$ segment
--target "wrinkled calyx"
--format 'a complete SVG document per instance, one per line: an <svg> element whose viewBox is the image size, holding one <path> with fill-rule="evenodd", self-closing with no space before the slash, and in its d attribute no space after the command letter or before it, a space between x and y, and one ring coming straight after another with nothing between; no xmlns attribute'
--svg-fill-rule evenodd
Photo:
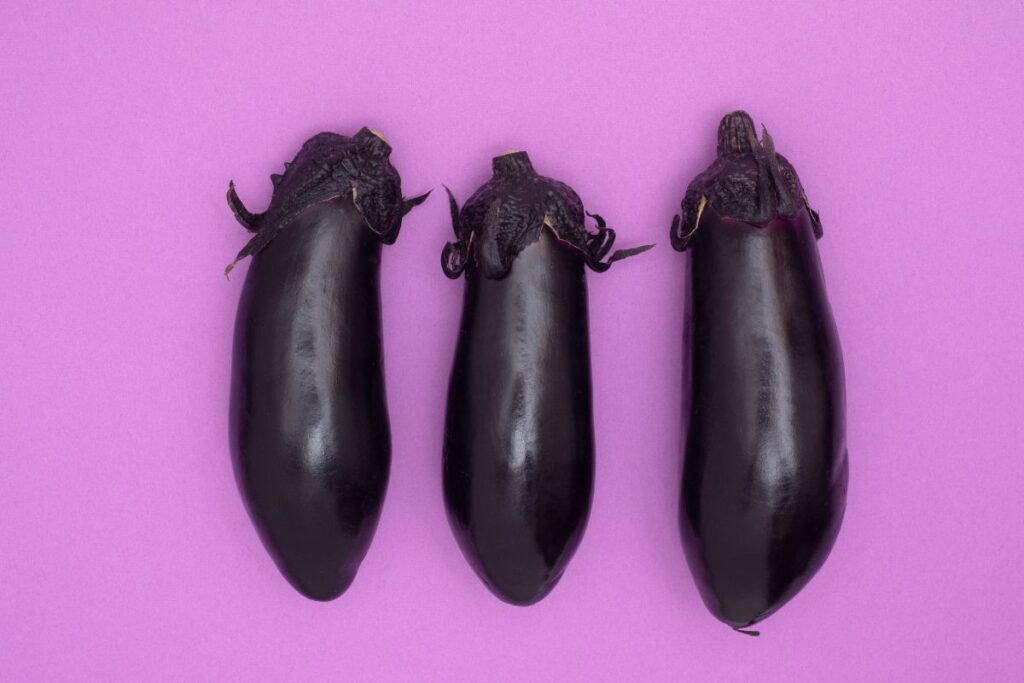
<svg viewBox="0 0 1024 683"><path fill-rule="evenodd" d="M744 110L726 114L719 125L717 139L717 155L715 161L691 182L682 201L682 214L674 217L671 230L671 238L674 249L685 250L698 229L700 215L709 207L722 216L762 226L777 218L791 218L806 209L816 236L821 237L820 221L816 212L810 207L795 169L785 158L776 153L773 140L764 127L759 141L751 117Z"/></svg>
<svg viewBox="0 0 1024 683"><path fill-rule="evenodd" d="M305 208L339 197L351 196L367 225L386 244L392 244L398 236L403 216L427 198L428 193L409 199L402 198L400 176L389 160L392 148L380 135L364 127L352 138L329 132L320 133L306 141L291 163L285 163L285 173L270 175L274 188L270 205L264 213L254 214L248 211L236 193L233 182L229 183L227 201L236 218L247 230L256 233L227 268L226 273L239 261L260 251Z"/></svg>
<svg viewBox="0 0 1024 683"><path fill-rule="evenodd" d="M652 245L617 251L606 261L601 260L608 254L615 240L615 232L606 226L602 216L586 213L579 197L567 184L539 175L535 170L526 152L518 151L498 156L492 159L492 178L475 192L460 210L453 194L448 190L452 220L456 241L447 244L442 253L442 266L447 277L458 278L472 258L483 277L499 279L507 275L516 256L527 246L537 240L545 227L551 229L560 240L576 249L589 267L598 272L606 270L614 262L649 249ZM594 218L596 232L590 233L585 226L585 216Z"/></svg>

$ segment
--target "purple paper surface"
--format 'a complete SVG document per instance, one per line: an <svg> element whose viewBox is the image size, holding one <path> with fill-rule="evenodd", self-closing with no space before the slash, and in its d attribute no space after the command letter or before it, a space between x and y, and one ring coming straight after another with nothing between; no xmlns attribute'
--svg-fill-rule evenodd
<svg viewBox="0 0 1024 683"><path fill-rule="evenodd" d="M307 680L865 681L1010 680L1022 676L1024 359L1023 7L1020 2L486 3L6 3L0 29L0 680ZM676 521L679 488L683 258L669 247L668 226L689 180L711 161L719 116L745 107L796 167L826 232L819 246L845 356L851 482L844 529L824 569L755 639L734 634L706 612L684 561ZM390 485L377 535L352 589L328 605L303 600L282 578L257 539L234 483L226 436L233 318L246 263L225 280L223 270L247 238L224 203L228 179L256 212L270 199L270 180L308 136L325 129L352 135L363 124L385 132L408 195L434 187L435 196L408 216L398 243L385 249L382 273L385 347L394 454ZM528 150L539 172L567 182L619 232L619 247L658 242L656 250L589 277L597 455L595 495L589 528L559 587L542 603L525 610L496 601L464 562L444 518L440 474L444 404L463 286L442 276L438 255L451 230L442 182L463 200L488 177L491 156L512 148Z"/></svg>

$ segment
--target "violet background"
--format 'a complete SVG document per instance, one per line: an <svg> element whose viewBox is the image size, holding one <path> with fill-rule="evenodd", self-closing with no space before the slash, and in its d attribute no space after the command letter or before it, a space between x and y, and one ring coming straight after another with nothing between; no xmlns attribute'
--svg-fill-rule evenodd
<svg viewBox="0 0 1024 683"><path fill-rule="evenodd" d="M899 2L499 3L4 3L0 41L0 680L204 679L209 680L1007 680L1022 676L1022 464L1024 281L1022 3ZM232 481L226 425L231 335L244 264L228 282L221 271L247 239L223 201L231 177L251 209L263 209L276 173L308 136L325 129L351 134L364 124L386 133L408 194L449 184L463 200L488 177L490 157L509 148L526 148L541 172L566 181L619 231L620 247L656 241L656 250L590 278L597 451L596 489L589 529L560 586L541 604L524 610L494 600L463 560L445 521L439 480L443 409L463 286L442 276L438 255L451 230L443 192L412 213L383 263L384 334L394 447L393 475L376 539L350 592L331 604L310 603L288 587L259 543ZM688 180L711 161L718 118L736 107L748 109L797 168L825 226L820 248L846 361L851 482L845 527L824 570L753 639L734 634L706 613L686 567L677 534L683 257L670 249L667 230Z"/></svg>

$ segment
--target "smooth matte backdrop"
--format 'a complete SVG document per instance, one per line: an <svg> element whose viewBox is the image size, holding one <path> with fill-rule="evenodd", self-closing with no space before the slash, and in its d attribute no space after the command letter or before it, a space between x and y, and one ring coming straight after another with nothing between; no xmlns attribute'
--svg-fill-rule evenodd
<svg viewBox="0 0 1024 683"><path fill-rule="evenodd" d="M0 28L0 680L867 681L1009 680L1021 677L1024 596L1021 427L1024 416L1024 126L1021 119L1024 10L1021 2L377 3L4 3ZM670 249L667 229L688 181L711 161L719 116L745 107L796 166L825 226L820 249L846 360L851 481L845 526L823 571L753 639L734 633L707 614L684 562L676 527L680 458L683 256ZM408 194L436 189L384 255L382 274L386 364L394 447L393 473L377 537L351 590L333 604L310 603L288 587L261 546L236 491L228 452L227 410L233 318L247 263L225 280L222 270L248 238L224 204L229 178L253 211L264 209L276 173L307 137L325 129L351 134L364 124L385 132ZM443 277L438 256L451 231L442 182L463 200L489 176L491 156L511 148L528 150L540 172L567 182L619 232L619 247L657 241L655 251L590 276L597 466L592 518L579 552L551 597L526 610L492 598L463 559L444 519L440 476L444 401L464 285Z"/></svg>

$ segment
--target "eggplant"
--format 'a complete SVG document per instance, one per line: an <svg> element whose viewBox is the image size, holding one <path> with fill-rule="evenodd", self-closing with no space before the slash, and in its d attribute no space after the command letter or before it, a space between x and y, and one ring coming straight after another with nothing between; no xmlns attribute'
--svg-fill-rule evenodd
<svg viewBox="0 0 1024 683"><path fill-rule="evenodd" d="M598 227L593 234L585 227L585 211L578 195L566 184L538 175L525 152L513 152L493 159L493 176L460 209L453 194L448 190L455 239L442 252L442 268L450 279L466 275L462 316L448 394L443 457L444 495L449 522L462 552L487 587L500 599L516 605L531 605L546 596L559 580L582 538L589 514L594 476L594 450L587 294L584 266L603 272L614 262L645 250L651 246L617 251L604 261L616 237L600 216L590 214Z"/></svg>
<svg viewBox="0 0 1024 683"><path fill-rule="evenodd" d="M750 115L741 111L725 115L718 130L717 160L690 184L670 232L674 249L689 252L687 297L685 304L686 335L685 390L689 403L679 515L680 530L688 563L707 608L720 620L740 631L770 616L804 587L825 561L837 537L844 513L848 478L843 361L815 240L822 235L819 216L810 206L793 165L775 152L773 140L765 129L759 142Z"/></svg>
<svg viewBox="0 0 1024 683"><path fill-rule="evenodd" d="M365 127L352 138L324 132L308 140L282 175L272 175L273 195L267 212L253 215L243 206L231 182L226 199L237 220L254 235L225 273L246 256L252 257L241 295L235 327L230 410L230 435L236 481L259 536L285 578L304 596L321 602L339 597L351 584L371 541L379 519L390 469L390 436L381 347L380 264L382 245L395 242L404 215L427 196L403 200L399 175L389 161L390 145Z"/></svg>

